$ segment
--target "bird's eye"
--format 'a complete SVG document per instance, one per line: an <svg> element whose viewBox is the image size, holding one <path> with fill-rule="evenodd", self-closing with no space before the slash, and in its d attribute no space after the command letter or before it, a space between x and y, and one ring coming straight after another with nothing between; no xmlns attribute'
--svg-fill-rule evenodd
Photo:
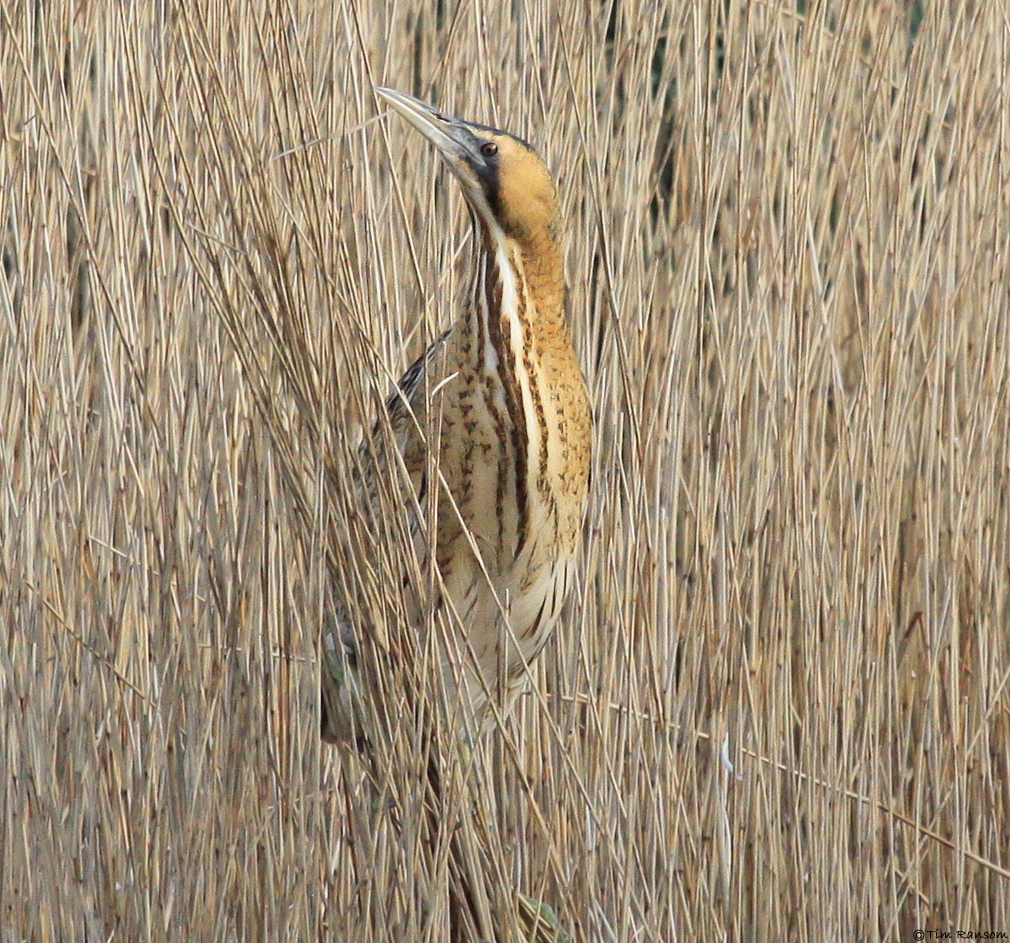
<svg viewBox="0 0 1010 943"><path fill-rule="evenodd" d="M486 142L481 147L481 153L487 158L494 157L498 152L498 145L493 142Z"/></svg>

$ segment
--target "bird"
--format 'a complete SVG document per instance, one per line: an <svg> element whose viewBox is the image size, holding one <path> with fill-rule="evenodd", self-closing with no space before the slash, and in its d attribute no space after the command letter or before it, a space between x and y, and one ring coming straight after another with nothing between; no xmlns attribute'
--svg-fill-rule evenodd
<svg viewBox="0 0 1010 943"><path fill-rule="evenodd" d="M437 567L440 587L436 604L451 615L455 644L442 646L440 659L445 685L465 708L465 728L473 735L486 730L494 720L493 702L507 711L524 686L528 668L551 636L574 585L588 499L593 438L591 401L567 320L563 222L557 185L546 163L531 144L505 131L452 117L416 97L377 85L374 94L432 144L460 186L471 217L474 257L468 289L448 328L405 373L375 425L370 443L362 442L356 482L357 500L377 505L381 477L406 470L418 556ZM336 625L325 637L326 657L321 679L321 733L324 741L335 743L361 738L360 692L356 691L357 641L350 616L353 599L338 602ZM409 613L407 631L419 631L426 615L420 610ZM386 449L373 445L387 422Z"/></svg>

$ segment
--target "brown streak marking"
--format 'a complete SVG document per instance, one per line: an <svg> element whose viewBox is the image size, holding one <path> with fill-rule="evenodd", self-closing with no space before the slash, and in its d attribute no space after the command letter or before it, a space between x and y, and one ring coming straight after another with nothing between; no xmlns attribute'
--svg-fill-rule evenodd
<svg viewBox="0 0 1010 943"><path fill-rule="evenodd" d="M515 494L517 514L515 557L519 556L528 537L529 511L528 472L528 433L522 401L522 392L516 376L516 358L507 339L503 338L501 305L503 294L502 286L503 274L498 269L497 256L489 251L488 258L498 275L492 284L489 280L486 286L489 296L493 290L493 297L488 298L488 311L498 316L488 318L488 333L499 359L499 374L511 425L511 438L516 468L515 483ZM507 425L496 415L496 429L504 446L506 439ZM499 513L502 508L503 495L499 493Z"/></svg>
<svg viewBox="0 0 1010 943"><path fill-rule="evenodd" d="M535 314L537 308L529 303L530 290L520 255L518 264L513 259L513 266L520 276L518 280L522 288L522 296L525 303L520 309L518 314L523 333L523 362L528 378L531 398L541 437L539 453L539 472L538 487L545 500L549 495L550 487L548 478L549 458L549 433L542 396L535 368L534 352L541 353L536 348L531 317L522 315L532 307Z"/></svg>

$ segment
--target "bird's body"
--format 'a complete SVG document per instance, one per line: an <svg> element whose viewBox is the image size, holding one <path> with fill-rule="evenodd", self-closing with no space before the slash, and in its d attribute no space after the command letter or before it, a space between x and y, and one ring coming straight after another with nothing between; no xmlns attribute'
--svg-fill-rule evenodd
<svg viewBox="0 0 1010 943"><path fill-rule="evenodd" d="M440 578L440 599L459 635L456 655L443 654L446 683L453 686L462 681L470 722L479 725L488 719L488 694L508 702L519 689L526 667L549 638L571 586L585 509L591 452L591 415L587 391L566 324L562 237L556 189L545 164L527 144L503 132L446 118L429 106L399 92L377 88L378 93L434 144L462 184L474 223L476 264L460 319L410 368L386 406L389 426L423 519L415 529L417 554L423 560L432 546ZM326 739L343 739L349 732L346 672L339 670L324 676L323 733ZM368 498L388 461L363 462L362 495ZM352 645L352 635L342 632L344 647ZM424 518L433 507L435 520Z"/></svg>

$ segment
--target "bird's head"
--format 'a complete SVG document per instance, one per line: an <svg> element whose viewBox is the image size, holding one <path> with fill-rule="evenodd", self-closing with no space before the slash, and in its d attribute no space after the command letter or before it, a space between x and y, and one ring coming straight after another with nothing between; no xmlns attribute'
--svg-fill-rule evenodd
<svg viewBox="0 0 1010 943"><path fill-rule="evenodd" d="M505 132L445 115L426 103L394 89L375 87L376 94L388 103L435 146L451 170L461 183L466 200L488 227L498 226L506 236L522 244L541 239L546 235L555 238L558 227L559 211L557 190L546 164L528 143Z"/></svg>

